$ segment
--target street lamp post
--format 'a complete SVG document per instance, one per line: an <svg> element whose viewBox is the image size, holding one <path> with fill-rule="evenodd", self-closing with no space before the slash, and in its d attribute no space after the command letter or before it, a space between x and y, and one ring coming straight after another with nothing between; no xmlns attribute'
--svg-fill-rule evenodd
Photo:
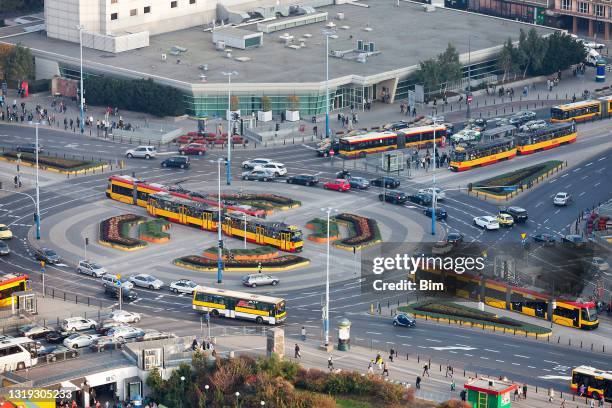
<svg viewBox="0 0 612 408"><path fill-rule="evenodd" d="M227 152L226 173L226 181L227 185L231 185L232 178L231 177L231 147L232 135L231 122L232 118L231 107L231 77L239 73L235 71L231 71L229 72L223 72L223 76L224 75L228 77L228 115L227 119L228 123L228 135L227 144L228 148Z"/></svg>
<svg viewBox="0 0 612 408"><path fill-rule="evenodd" d="M471 102L470 102L469 98L471 98L471 37L472 36L468 35L468 88L466 100L467 105L466 114L466 118L469 119L471 114L470 109Z"/></svg>
<svg viewBox="0 0 612 408"><path fill-rule="evenodd" d="M217 161L218 173L218 225L217 229L218 235L218 264L217 279L217 283L222 283L223 268L222 259L223 246L222 235L222 217L221 194L221 164L222 160L220 157ZM229 167L229 163L227 166Z"/></svg>
<svg viewBox="0 0 612 408"><path fill-rule="evenodd" d="M80 129L81 133L84 133L84 95L83 74L83 53L82 36L82 32L84 29L84 25L76 25L79 32L80 56Z"/></svg>
<svg viewBox="0 0 612 408"><path fill-rule="evenodd" d="M20 169L21 159L21 153L17 153L17 182L15 187L16 189L20 187L21 187Z"/></svg>
<svg viewBox="0 0 612 408"><path fill-rule="evenodd" d="M242 212L244 224L244 249L247 249L247 214Z"/></svg>
<svg viewBox="0 0 612 408"><path fill-rule="evenodd" d="M35 153L36 175L36 207L35 211L36 211L35 215L36 229L36 239L40 241L40 201L39 178L39 123L36 123L35 144Z"/></svg>
<svg viewBox="0 0 612 408"><path fill-rule="evenodd" d="M325 105L326 114L325 119L325 134L326 138L330 138L330 120L329 115L330 111L329 94L329 40L330 36L335 35L335 30L323 30L323 34L325 35L326 39L326 70L325 93L325 98L326 96Z"/></svg>
<svg viewBox="0 0 612 408"><path fill-rule="evenodd" d="M325 346L329 346L329 314L330 292L329 272L330 254L330 213L335 210L330 207L326 208L323 208L322 211L326 212L327 218L327 234L326 257L326 266L325 301L322 315L323 319L324 341Z"/></svg>
<svg viewBox="0 0 612 408"><path fill-rule="evenodd" d="M436 135L437 117L434 117L433 120L433 165L432 186L433 184L432 193L432 212L431 217L432 221L431 226L431 235L436 236L436 169L437 165L436 160Z"/></svg>

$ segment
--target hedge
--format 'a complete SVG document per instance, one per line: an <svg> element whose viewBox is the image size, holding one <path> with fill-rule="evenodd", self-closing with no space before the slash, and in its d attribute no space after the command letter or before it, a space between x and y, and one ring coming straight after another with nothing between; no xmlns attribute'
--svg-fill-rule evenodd
<svg viewBox="0 0 612 408"><path fill-rule="evenodd" d="M101 162L91 161L56 157L39 154L38 157L39 166L44 166L52 168L56 168L61 170L74 171L103 165L105 163ZM31 164L35 164L36 160L35 154L31 153L21 153L21 160ZM9 158L12 160L17 160L17 154L20 152L12 151L2 153L2 156Z"/></svg>
<svg viewBox="0 0 612 408"><path fill-rule="evenodd" d="M144 235L153 238L169 238L171 235L164 231L167 230L171 224L168 221L160 219L153 219L139 225L139 235Z"/></svg>

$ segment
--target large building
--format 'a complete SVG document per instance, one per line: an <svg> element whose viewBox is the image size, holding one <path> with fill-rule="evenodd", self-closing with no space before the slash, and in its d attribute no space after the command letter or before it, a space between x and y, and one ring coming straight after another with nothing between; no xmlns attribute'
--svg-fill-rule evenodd
<svg viewBox="0 0 612 408"><path fill-rule="evenodd" d="M407 98L415 83L414 75L421 61L437 56L451 43L458 49L466 77L469 72L473 85L496 79L499 72L496 56L507 38L517 41L521 30L534 28L542 35L551 34L554 29L452 9L438 8L407 1L365 0L359 2L318 7L300 6L301 11L281 18L272 17L254 22L243 22L230 29L226 26L215 30L198 26L151 35L148 47L117 53L84 48L84 75L100 75L127 78L150 78L157 82L175 87L184 92L188 113L198 117L222 115L227 107L228 77L223 73L238 72L231 79L231 93L239 97L239 107L243 115L261 110L263 96L269 96L275 115L296 103L303 117L325 112L326 84L330 90L330 103L333 109L362 108L366 101L383 100L387 102ZM33 32L6 39L13 43L19 42L31 48L35 56L38 77L63 76L69 78L79 78L79 44ZM229 21L256 15L255 9L245 6L231 12L222 20ZM326 37L322 30L333 30L329 38L329 82L326 82ZM456 89L466 88L466 78L462 83L452 84Z"/></svg>
<svg viewBox="0 0 612 408"><path fill-rule="evenodd" d="M554 0L554 6L553 11L560 16L563 25L569 29L574 33L585 32L589 37L602 38L607 41L610 40L610 32L612 29L612 3L609 1L595 0Z"/></svg>

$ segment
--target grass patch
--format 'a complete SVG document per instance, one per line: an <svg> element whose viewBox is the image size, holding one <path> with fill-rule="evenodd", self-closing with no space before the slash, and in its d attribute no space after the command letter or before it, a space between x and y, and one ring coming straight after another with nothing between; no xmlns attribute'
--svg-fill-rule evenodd
<svg viewBox="0 0 612 408"><path fill-rule="evenodd" d="M171 236L166 231L169 227L171 225L168 221L160 219L153 219L145 222L139 225L139 235L142 235L153 238L168 238Z"/></svg>
<svg viewBox="0 0 612 408"><path fill-rule="evenodd" d="M239 193L237 194L222 194L221 197L227 205L249 205L255 208L267 210L277 208L301 206L301 202L290 198L274 194L258 193ZM210 197L216 197L215 195Z"/></svg>
<svg viewBox="0 0 612 408"><path fill-rule="evenodd" d="M342 398L341 398L336 399L337 406L343 408L374 408L374 405L371 404L367 402L359 401L351 399Z"/></svg>
<svg viewBox="0 0 612 408"><path fill-rule="evenodd" d="M310 236L318 238L327 238L327 219L316 218L307 222L306 226L312 226L313 232ZM330 219L329 232L330 237L336 237L339 235L339 231L338 224L334 221Z"/></svg>
<svg viewBox="0 0 612 408"><path fill-rule="evenodd" d="M509 330L526 331L539 334L549 334L551 329L527 323L506 317L500 317L496 314L461 305L450 301L426 300L397 308L400 311L416 314L425 315L434 319L439 318L457 320L462 321L467 323L491 325Z"/></svg>
<svg viewBox="0 0 612 408"><path fill-rule="evenodd" d="M496 187L486 187L489 186L509 186L514 187L513 191L527 187L536 180L543 175L563 164L563 161L555 160L551 160L535 165L527 167L503 174L478 182L474 183L473 190L481 191L485 193L501 196L507 196L511 191L504 188Z"/></svg>
<svg viewBox="0 0 612 408"><path fill-rule="evenodd" d="M50 168L66 171L74 171L83 170L104 165L104 162L96 161L81 160L72 158L64 158L39 154L38 162L41 169ZM36 159L35 154L31 153L21 153L21 161L30 164L36 164ZM16 161L18 152L12 151L1 154L5 157L13 161Z"/></svg>
<svg viewBox="0 0 612 408"><path fill-rule="evenodd" d="M260 255L265 255L274 253L279 251L273 247L267 246L262 246L256 248L248 249L244 249L240 248L232 249L224 248L222 253L224 257L230 254L230 253L237 256ZM204 250L204 252L211 253L217 253L218 249L215 245L215 247L210 247Z"/></svg>

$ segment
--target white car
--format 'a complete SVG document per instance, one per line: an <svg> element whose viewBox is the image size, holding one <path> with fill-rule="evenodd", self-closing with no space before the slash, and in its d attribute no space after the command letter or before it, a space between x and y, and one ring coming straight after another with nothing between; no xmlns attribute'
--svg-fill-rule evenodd
<svg viewBox="0 0 612 408"><path fill-rule="evenodd" d="M445 198L445 192L441 189L436 187L435 189L436 195L436 200L444 200ZM427 194L433 196L433 192L434 188L425 188L427 189L422 189L417 192L420 194Z"/></svg>
<svg viewBox="0 0 612 408"><path fill-rule="evenodd" d="M115 276L117 275L107 273L107 274L103 275L101 279L102 281L103 286L105 289L109 286L113 287L118 285L119 279ZM121 280L121 286L129 290L133 289L134 285L134 284L124 277L122 277Z"/></svg>
<svg viewBox="0 0 612 408"><path fill-rule="evenodd" d="M564 206L568 205L571 200L571 197L569 193L563 192L559 192L554 196L553 200L553 204L557 206Z"/></svg>
<svg viewBox="0 0 612 408"><path fill-rule="evenodd" d="M77 267L77 272L82 274L86 274L92 276L96 278L102 277L103 275L107 273L106 269L99 265L93 262L85 260L80 260Z"/></svg>
<svg viewBox="0 0 612 408"><path fill-rule="evenodd" d="M585 47L589 49L595 49L597 50L605 48L605 44L594 42L596 41L585 41L583 40L582 42Z"/></svg>
<svg viewBox="0 0 612 408"><path fill-rule="evenodd" d="M125 152L127 158L139 158L150 159L155 157L157 153L155 146L139 146L133 149L129 149Z"/></svg>
<svg viewBox="0 0 612 408"><path fill-rule="evenodd" d="M91 346L95 340L99 337L98 335L82 334L75 333L63 340L63 345L68 348L74 349Z"/></svg>
<svg viewBox="0 0 612 408"><path fill-rule="evenodd" d="M177 336L176 334L172 333L165 332L161 332L157 330L151 329L144 329L143 334L137 337L137 341L143 341L158 340L172 338L176 338Z"/></svg>
<svg viewBox="0 0 612 408"><path fill-rule="evenodd" d="M177 293L184 293L193 294L198 285L190 280L186 279L182 279L175 281L171 282L169 286L170 291Z"/></svg>
<svg viewBox="0 0 612 408"><path fill-rule="evenodd" d="M81 317L70 317L72 318L67 318L63 320L61 324L61 328L66 331L73 331L82 330L95 329L98 323L94 320Z"/></svg>
<svg viewBox="0 0 612 408"><path fill-rule="evenodd" d="M123 323L135 323L141 321L141 316L139 313L122 310L115 310L111 313L110 317L112 320Z"/></svg>
<svg viewBox="0 0 612 408"><path fill-rule="evenodd" d="M491 216L482 216L480 217L474 217L473 221L475 225L485 229L486 230L497 230L500 228L498 220L495 217Z"/></svg>
<svg viewBox="0 0 612 408"><path fill-rule="evenodd" d="M534 131L546 128L548 126L548 122L544 120L531 120L522 125L519 129L524 132L533 131Z"/></svg>
<svg viewBox="0 0 612 408"><path fill-rule="evenodd" d="M456 142L461 142L479 140L481 135L480 131L469 129L464 129L460 131L451 136L451 139Z"/></svg>
<svg viewBox="0 0 612 408"><path fill-rule="evenodd" d="M134 285L151 289L159 290L164 284L164 282L150 275L146 274L139 274L130 277L129 279Z"/></svg>
<svg viewBox="0 0 612 408"><path fill-rule="evenodd" d="M276 178L277 177L283 176L287 174L287 170L284 165L285 164L280 163L272 162L274 163L269 163L261 165L257 165L254 169L254 170L258 170L262 169L267 170L274 174Z"/></svg>
<svg viewBox="0 0 612 408"><path fill-rule="evenodd" d="M106 333L106 336L111 337L120 341L132 338L136 338L144 334L143 330L129 326L119 326L114 328L113 328Z"/></svg>
<svg viewBox="0 0 612 408"><path fill-rule="evenodd" d="M245 169L254 169L255 167L264 165L269 163L273 163L274 161L270 159L262 158L258 158L254 159L245 161L242 162L242 167Z"/></svg>

